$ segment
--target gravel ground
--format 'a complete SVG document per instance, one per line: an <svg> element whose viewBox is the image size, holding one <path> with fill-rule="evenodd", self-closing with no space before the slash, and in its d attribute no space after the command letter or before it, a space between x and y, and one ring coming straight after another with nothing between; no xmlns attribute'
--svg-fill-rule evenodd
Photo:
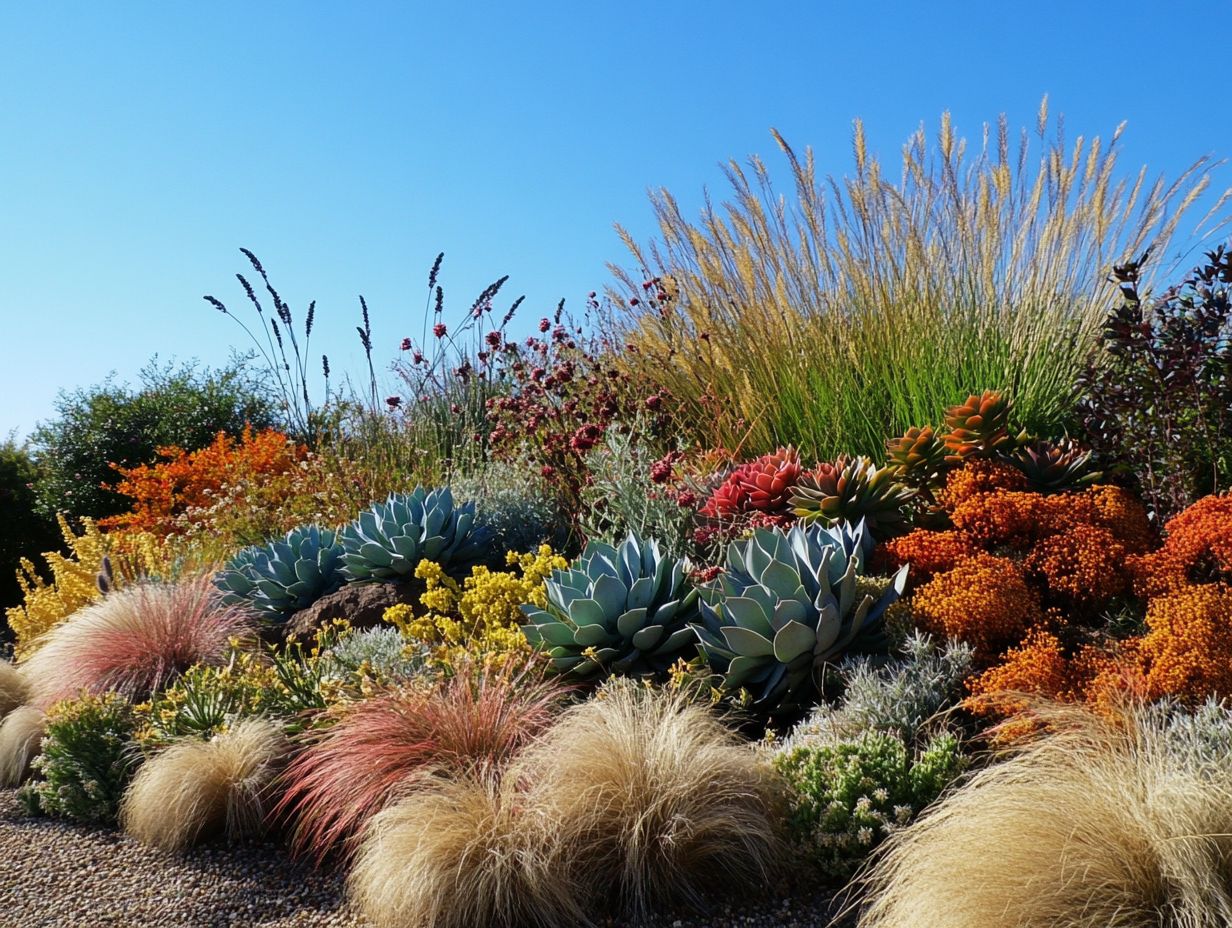
<svg viewBox="0 0 1232 928"><path fill-rule="evenodd" d="M270 844L254 844L236 848L201 848L175 857L152 850L115 831L90 829L49 820L25 818L12 790L0 790L0 928L371 928L371 924L346 908L340 875L316 872L291 862L280 847ZM718 906L707 915L664 914L642 928L821 928L829 923L833 905L825 899L776 899ZM606 928L629 928L624 921L610 920Z"/></svg>

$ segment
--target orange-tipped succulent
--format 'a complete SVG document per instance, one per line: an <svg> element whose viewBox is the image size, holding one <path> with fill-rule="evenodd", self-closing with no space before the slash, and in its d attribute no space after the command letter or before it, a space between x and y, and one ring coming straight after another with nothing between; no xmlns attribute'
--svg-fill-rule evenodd
<svg viewBox="0 0 1232 928"><path fill-rule="evenodd" d="M944 420L947 431L941 438L948 452L948 460L957 463L974 456L987 456L999 451L1007 451L1015 445L1017 439L1009 433L1010 402L998 391L984 391L980 396L970 395L965 402L947 409Z"/></svg>
<svg viewBox="0 0 1232 928"><path fill-rule="evenodd" d="M947 465L946 457L947 451L944 444L930 425L922 428L911 427L901 436L887 440L886 445L888 456L887 466L893 470L897 478L906 485L916 488L934 487L941 484Z"/></svg>
<svg viewBox="0 0 1232 928"><path fill-rule="evenodd" d="M909 514L909 506L916 492L897 480L895 469L889 466L880 468L868 457L861 456L850 458L844 456L831 463L824 463L803 475L791 494L791 503L797 516L806 521L817 521L828 526L843 520L855 524L863 520L873 534L882 537L904 527Z"/></svg>

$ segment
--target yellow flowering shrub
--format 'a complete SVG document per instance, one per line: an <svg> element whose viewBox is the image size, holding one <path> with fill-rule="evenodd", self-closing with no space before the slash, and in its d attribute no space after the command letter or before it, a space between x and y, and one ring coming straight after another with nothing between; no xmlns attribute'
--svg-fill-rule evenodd
<svg viewBox="0 0 1232 928"><path fill-rule="evenodd" d="M53 552L42 555L52 576L50 581L43 580L30 560L22 558L17 575L24 603L6 610L6 618L16 637L15 655L21 658L32 652L36 640L70 615L101 596L97 580L105 556L110 556L114 582L118 588L141 576L159 572L168 566L157 539L147 533L104 534L91 519L84 520L82 534L76 535L64 516L60 514L58 521L69 555Z"/></svg>
<svg viewBox="0 0 1232 928"><path fill-rule="evenodd" d="M425 583L425 590L420 597L420 613L408 605L393 606L385 612L384 618L396 626L406 637L435 646L435 660L450 666L466 655L529 652L530 647L520 629L523 619L520 605L531 604L542 607L547 603L544 582L554 570L567 568L568 561L543 544L535 553L507 552L505 563L514 570L496 571L483 566L474 567L462 584L446 575L439 564L425 559L417 565L415 576Z"/></svg>

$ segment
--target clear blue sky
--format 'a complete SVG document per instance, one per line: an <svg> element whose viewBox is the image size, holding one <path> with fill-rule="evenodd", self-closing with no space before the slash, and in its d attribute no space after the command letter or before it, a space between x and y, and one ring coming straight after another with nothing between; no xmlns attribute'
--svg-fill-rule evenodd
<svg viewBox="0 0 1232 928"><path fill-rule="evenodd" d="M892 158L912 129L949 108L961 132L974 136L1001 111L1028 125L1045 91L1073 134L1106 134L1127 118L1122 162L1174 174L1200 154L1232 155L1224 52L1205 38L1222 3L734 2L529 2L521 4L297 3L5 3L0 8L0 432L25 432L50 413L56 389L97 382L110 371L131 379L152 354L219 364L242 333L200 299L209 292L239 306L240 245L254 249L297 310L317 298L320 341L338 366L356 368L357 293L369 299L379 359L395 355L398 338L420 332L425 270L439 250L447 252L444 281L460 311L491 278L510 273L509 296L526 293L525 325L564 297L576 308L607 281L605 262L625 258L611 226L617 220L644 236L652 229L645 188L662 185L695 205L704 185L719 185L719 161L759 152L779 167L767 129L775 125L797 146L814 145L821 168L841 174L849 168L851 120L863 116L873 148ZM1232 186L1227 167L1215 179Z"/></svg>

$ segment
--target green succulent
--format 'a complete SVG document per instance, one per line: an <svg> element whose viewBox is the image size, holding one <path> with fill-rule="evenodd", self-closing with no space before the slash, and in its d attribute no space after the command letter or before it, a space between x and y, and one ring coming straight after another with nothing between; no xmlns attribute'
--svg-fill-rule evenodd
<svg viewBox="0 0 1232 928"><path fill-rule="evenodd" d="M632 533L618 546L591 541L570 568L556 571L546 585L547 606L541 609L530 604L520 607L529 622L521 628L529 642L545 651L557 671L587 678L600 672L639 675L663 671L697 640L689 624L697 617L698 590L690 583L688 563L663 555L656 540L644 541Z"/></svg>
<svg viewBox="0 0 1232 928"><path fill-rule="evenodd" d="M1006 460L1026 476L1032 489L1046 493L1076 489L1099 480L1102 474L1091 467L1092 452L1081 448L1069 438L1056 443L1045 439L1035 439L1017 448L1006 456Z"/></svg>
<svg viewBox="0 0 1232 928"><path fill-rule="evenodd" d="M395 581L412 575L420 560L429 559L445 567L467 565L483 558L494 536L489 527L477 523L474 503L456 504L450 489L443 488L430 491L418 486L412 493L391 494L384 503L375 503L340 531L344 576L351 581Z"/></svg>
<svg viewBox="0 0 1232 928"><path fill-rule="evenodd" d="M849 650L875 650L885 648L884 613L904 590L907 568L903 567L885 587L873 589L862 576L872 540L862 522L853 529L844 522L832 527L795 525L790 530L758 529L749 538L732 542L727 549L726 572L700 589L700 622L694 626L701 649L730 692L745 688L762 708L790 707L814 688L819 669Z"/></svg>
<svg viewBox="0 0 1232 928"><path fill-rule="evenodd" d="M242 550L215 576L214 584L222 593L224 603L247 605L268 621L283 622L292 614L311 605L323 596L339 588L344 580L341 570L342 549L336 540L334 532L316 525L307 525L291 530L284 538Z"/></svg>
<svg viewBox="0 0 1232 928"><path fill-rule="evenodd" d="M844 521L853 524L863 520L868 530L882 536L892 533L906 524L915 491L898 480L896 469L890 466L878 468L872 460L863 456L848 458L844 456L832 463L824 463L804 474L791 492L791 504L797 517L807 521L814 520L826 525L834 525Z"/></svg>

